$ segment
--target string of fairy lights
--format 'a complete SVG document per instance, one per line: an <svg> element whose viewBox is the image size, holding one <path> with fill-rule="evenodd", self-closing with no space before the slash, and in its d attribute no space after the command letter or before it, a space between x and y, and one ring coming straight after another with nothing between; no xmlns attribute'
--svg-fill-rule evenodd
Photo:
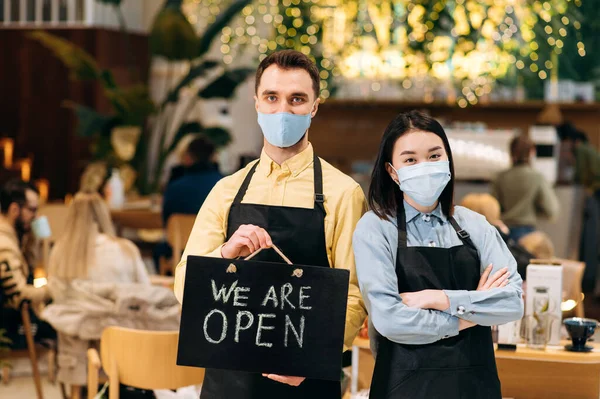
<svg viewBox="0 0 600 399"><path fill-rule="evenodd" d="M551 77L568 38L575 37L578 55L584 58L586 50L579 33L581 26L577 12L582 0L299 0L255 0L243 9L240 17L222 29L220 50L225 64L232 64L239 55L251 46L260 60L276 49L293 48L310 56L320 65L322 82L322 97L329 98L331 86L340 80L367 79L374 81L370 88L375 91L380 89L380 81L397 81L406 90L415 85L438 85L444 81L456 89L456 100L461 107L477 103L481 97L491 92L496 81L512 74L535 74L541 80ZM232 0L187 0L184 9L193 25L201 32L230 4Z"/></svg>

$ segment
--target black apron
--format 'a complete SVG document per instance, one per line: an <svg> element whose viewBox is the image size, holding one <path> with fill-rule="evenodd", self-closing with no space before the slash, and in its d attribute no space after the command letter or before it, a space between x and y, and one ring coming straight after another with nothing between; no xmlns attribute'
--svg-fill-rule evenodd
<svg viewBox="0 0 600 399"><path fill-rule="evenodd" d="M315 154L314 159L314 180L315 200L313 208L286 207L244 203L242 201L258 164L254 165L246 177L232 204L228 218L227 241L242 224L252 224L265 228L272 240L293 263L314 266L330 267L326 249L325 224L325 214L321 162ZM321 399L341 399L341 387L340 382L307 379L297 388L265 378L260 374L226 370L207 369L202 389L201 399ZM273 250L261 251L254 259L257 260L282 263L283 261ZM340 377L342 366L340 363Z"/></svg>
<svg viewBox="0 0 600 399"><path fill-rule="evenodd" d="M430 398L459 399L501 399L500 383L497 373L492 336L490 327L475 326L460 332L458 336L447 338L431 344L419 345L411 345L394 343L384 337L379 337L376 362L370 394L371 399L421 399ZM428 289L476 290L480 276L480 260L476 249L467 232L463 230L451 216L449 220L464 245L451 248L427 247L407 247L406 219L404 209L398 210L398 243L396 269L399 293L412 292Z"/></svg>

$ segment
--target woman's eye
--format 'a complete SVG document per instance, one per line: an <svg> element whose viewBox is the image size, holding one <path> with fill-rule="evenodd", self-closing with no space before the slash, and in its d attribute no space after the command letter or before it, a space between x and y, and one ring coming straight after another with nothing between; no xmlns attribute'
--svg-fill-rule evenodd
<svg viewBox="0 0 600 399"><path fill-rule="evenodd" d="M408 158L406 159L405 159L404 163L411 163L415 162L415 159L413 158Z"/></svg>
<svg viewBox="0 0 600 399"><path fill-rule="evenodd" d="M435 154L431 155L430 159L439 159L441 156L441 154Z"/></svg>

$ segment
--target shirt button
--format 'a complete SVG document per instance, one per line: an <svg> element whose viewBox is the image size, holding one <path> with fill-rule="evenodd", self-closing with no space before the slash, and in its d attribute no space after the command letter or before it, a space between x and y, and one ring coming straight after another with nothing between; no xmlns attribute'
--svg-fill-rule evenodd
<svg viewBox="0 0 600 399"><path fill-rule="evenodd" d="M465 313L465 309L464 306L461 305L457 307L457 314L462 315Z"/></svg>

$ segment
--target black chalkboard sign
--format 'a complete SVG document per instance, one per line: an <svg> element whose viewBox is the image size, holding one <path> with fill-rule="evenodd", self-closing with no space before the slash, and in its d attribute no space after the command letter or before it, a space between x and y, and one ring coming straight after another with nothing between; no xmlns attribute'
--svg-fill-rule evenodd
<svg viewBox="0 0 600 399"><path fill-rule="evenodd" d="M328 380L340 380L349 275L347 270L256 261L234 260L204 257L188 256L184 292L177 361L178 365L286 375Z"/></svg>

